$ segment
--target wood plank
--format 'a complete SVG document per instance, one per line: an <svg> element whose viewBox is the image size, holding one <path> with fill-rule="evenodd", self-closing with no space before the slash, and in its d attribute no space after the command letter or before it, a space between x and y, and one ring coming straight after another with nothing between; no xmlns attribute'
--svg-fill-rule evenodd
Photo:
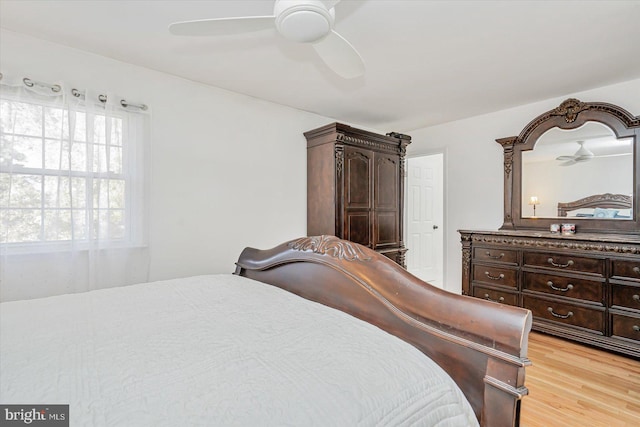
<svg viewBox="0 0 640 427"><path fill-rule="evenodd" d="M640 361L533 331L529 338L529 349L528 354L534 366L527 368L526 385L531 393L523 399L521 413L521 427L575 426L608 427L640 426Z"/></svg>

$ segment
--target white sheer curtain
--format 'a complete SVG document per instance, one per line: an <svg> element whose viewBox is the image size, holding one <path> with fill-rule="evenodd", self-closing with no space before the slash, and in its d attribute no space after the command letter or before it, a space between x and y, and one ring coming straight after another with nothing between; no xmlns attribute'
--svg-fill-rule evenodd
<svg viewBox="0 0 640 427"><path fill-rule="evenodd" d="M12 81L5 75L0 82L0 298L4 301L49 296L148 281L149 257L147 243L147 229L149 210L150 115L146 106L129 104L116 94L94 92L60 83L54 85L21 78Z"/></svg>

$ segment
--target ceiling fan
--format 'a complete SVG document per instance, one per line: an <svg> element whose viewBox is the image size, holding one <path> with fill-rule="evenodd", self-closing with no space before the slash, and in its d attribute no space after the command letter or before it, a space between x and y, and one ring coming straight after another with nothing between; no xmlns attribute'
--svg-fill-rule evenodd
<svg viewBox="0 0 640 427"><path fill-rule="evenodd" d="M197 20L172 23L169 27L169 31L175 35L188 36L205 36L232 35L258 31L275 28L279 34L288 40L295 42L311 44L318 55L332 71L341 77L347 79L355 78L364 74L365 69L363 60L355 48L345 39L333 29L335 20L335 6L341 0L275 0L273 16L250 16Z"/></svg>
<svg viewBox="0 0 640 427"><path fill-rule="evenodd" d="M575 141L579 144L579 149L572 155L565 155L556 157L556 160L563 161L559 166L569 166L577 163L582 162L588 161L594 158L608 157L623 156L630 155L630 153L621 153L602 155L596 155L584 146L585 141Z"/></svg>
<svg viewBox="0 0 640 427"><path fill-rule="evenodd" d="M564 161L560 166L568 166L574 164L578 162L588 161L594 157L594 153L587 149L584 145L584 141L577 141L579 148L573 155L568 155L558 156L555 160Z"/></svg>

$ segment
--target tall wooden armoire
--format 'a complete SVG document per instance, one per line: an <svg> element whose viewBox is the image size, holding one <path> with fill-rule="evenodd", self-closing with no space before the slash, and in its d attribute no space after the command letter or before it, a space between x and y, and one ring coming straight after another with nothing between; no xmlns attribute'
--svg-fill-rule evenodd
<svg viewBox="0 0 640 427"><path fill-rule="evenodd" d="M404 267L406 250L403 240L404 176L406 146L412 141L410 136L394 133L382 135L358 129L339 123L334 123L304 133L307 140L307 235L329 234L367 246L383 254Z"/></svg>

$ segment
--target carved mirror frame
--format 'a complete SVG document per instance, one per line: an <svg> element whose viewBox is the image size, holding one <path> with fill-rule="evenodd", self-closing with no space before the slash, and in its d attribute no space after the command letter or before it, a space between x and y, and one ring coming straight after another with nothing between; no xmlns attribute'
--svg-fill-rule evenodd
<svg viewBox="0 0 640 427"><path fill-rule="evenodd" d="M582 102L576 99L567 99L558 107L542 114L530 122L518 136L503 138L495 140L504 148L504 222L501 230L536 229L549 231L551 223L569 222L567 219L551 218L522 217L522 152L533 149L540 136L550 129L557 127L564 130L577 129L589 121L599 122L611 128L617 138L633 137L633 181L632 218L628 220L618 220L571 217L570 222L575 224L578 232L640 234L640 116L634 116L622 108L612 104L595 102Z"/></svg>

